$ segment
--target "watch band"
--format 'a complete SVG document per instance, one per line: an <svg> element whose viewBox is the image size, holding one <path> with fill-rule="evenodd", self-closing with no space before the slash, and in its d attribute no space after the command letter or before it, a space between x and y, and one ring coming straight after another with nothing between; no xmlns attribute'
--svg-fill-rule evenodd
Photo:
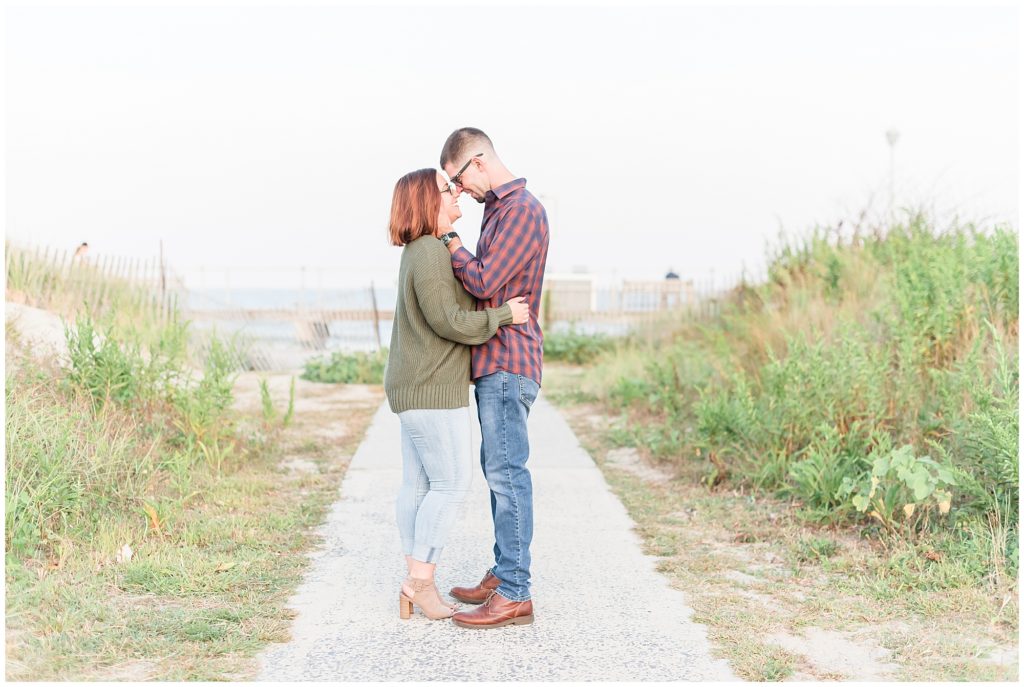
<svg viewBox="0 0 1024 687"><path fill-rule="evenodd" d="M440 236L442 243L447 247L454 238L458 238L459 235L455 231L451 231Z"/></svg>

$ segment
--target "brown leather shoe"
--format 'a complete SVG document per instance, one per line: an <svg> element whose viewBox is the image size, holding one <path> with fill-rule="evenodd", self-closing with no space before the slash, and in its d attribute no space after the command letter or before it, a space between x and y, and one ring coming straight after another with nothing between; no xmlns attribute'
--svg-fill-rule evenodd
<svg viewBox="0 0 1024 687"><path fill-rule="evenodd" d="M534 621L532 600L517 602L506 599L493 590L482 605L471 611L462 611L455 613L452 617L453 622L461 627L475 629L483 629L501 627L509 625L520 625L529 624Z"/></svg>
<svg viewBox="0 0 1024 687"><path fill-rule="evenodd" d="M454 598L464 603L473 604L481 604L486 600L491 591L497 588L501 581L489 569L479 584L473 587L455 587L450 590L449 594Z"/></svg>

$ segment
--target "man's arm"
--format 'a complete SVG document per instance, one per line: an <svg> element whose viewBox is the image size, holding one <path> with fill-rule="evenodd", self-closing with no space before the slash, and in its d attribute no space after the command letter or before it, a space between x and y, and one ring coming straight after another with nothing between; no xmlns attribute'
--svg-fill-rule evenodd
<svg viewBox="0 0 1024 687"><path fill-rule="evenodd" d="M543 230L541 214L524 204L511 207L500 221L499 230L490 245L486 259L475 258L462 244L458 238L453 239L449 245L454 273L469 293L480 299L489 299L494 295L531 260L541 246Z"/></svg>
<svg viewBox="0 0 1024 687"><path fill-rule="evenodd" d="M499 326L505 326L513 323L512 309L507 303L498 308L468 311L461 308L456 300L455 291L456 285L452 278L452 269L438 241L436 251L432 246L430 251L423 251L412 264L412 278L415 294L421 310L431 329L441 338L467 345L478 345L484 343L494 335Z"/></svg>

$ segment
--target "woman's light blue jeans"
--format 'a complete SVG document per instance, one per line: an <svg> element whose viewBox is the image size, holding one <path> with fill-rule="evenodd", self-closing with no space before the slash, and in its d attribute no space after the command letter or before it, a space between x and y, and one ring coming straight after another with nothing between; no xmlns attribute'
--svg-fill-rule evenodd
<svg viewBox="0 0 1024 687"><path fill-rule="evenodd" d="M436 563L454 525L471 483L473 466L469 407L454 409L413 409L398 414L401 423L403 468L403 479L396 505L397 520L404 554L425 563Z"/></svg>

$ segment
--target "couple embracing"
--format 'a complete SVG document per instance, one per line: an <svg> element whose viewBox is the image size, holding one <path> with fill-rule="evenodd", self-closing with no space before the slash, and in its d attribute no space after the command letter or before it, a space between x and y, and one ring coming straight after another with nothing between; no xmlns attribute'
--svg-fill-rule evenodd
<svg viewBox="0 0 1024 687"><path fill-rule="evenodd" d="M527 418L541 386L542 336L538 316L549 237L548 221L543 206L500 161L488 136L478 129L462 127L451 134L442 148L440 163L448 179L432 167L412 172L399 179L394 191L389 227L390 242L402 247L397 302L384 385L390 407L400 417L403 477L395 511L408 574L399 591L400 617L409 618L416 606L430 619L451 619L462 628L489 628L533 622L534 614L530 591L530 547L533 531L532 479L526 465L529 454ZM451 588L450 596L475 608L462 610L442 597L434 582L436 565L470 487L474 470L468 397L472 378L482 436L480 461L489 490L494 532L494 563L476 586ZM485 206L475 257L462 243L451 224L462 216L457 200L463 192Z"/></svg>

